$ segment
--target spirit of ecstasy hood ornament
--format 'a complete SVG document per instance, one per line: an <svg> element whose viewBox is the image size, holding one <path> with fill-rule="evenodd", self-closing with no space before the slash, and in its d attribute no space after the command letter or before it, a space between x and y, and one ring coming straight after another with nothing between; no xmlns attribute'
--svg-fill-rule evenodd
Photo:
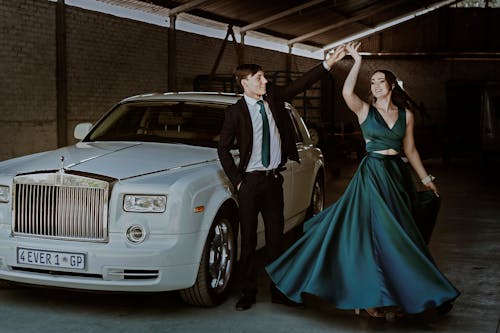
<svg viewBox="0 0 500 333"><path fill-rule="evenodd" d="M65 159L63 155L60 156L61 166L59 170L59 173L64 173L64 159Z"/></svg>

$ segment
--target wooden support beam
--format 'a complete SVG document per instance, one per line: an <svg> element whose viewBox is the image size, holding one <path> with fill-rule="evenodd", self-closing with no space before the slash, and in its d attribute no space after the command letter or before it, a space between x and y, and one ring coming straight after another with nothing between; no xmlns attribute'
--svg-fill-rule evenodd
<svg viewBox="0 0 500 333"><path fill-rule="evenodd" d="M314 0L309 2L292 8L271 16L250 24L240 28L240 32L245 32L250 30L254 30L265 25L269 23L290 15L325 1L326 0Z"/></svg>
<svg viewBox="0 0 500 333"><path fill-rule="evenodd" d="M169 10L169 16L176 15L180 14L180 13L188 11L206 2L211 1L209 0L193 0L176 7L173 8Z"/></svg>
<svg viewBox="0 0 500 333"><path fill-rule="evenodd" d="M397 0L399 1L394 1L382 6L375 8L371 8L370 10L366 10L352 17L348 18L343 18L338 22L316 30L297 37L288 41L288 45L292 45L298 42L300 42L309 38L323 33L333 29L341 27L350 23L358 21L374 15L379 12L383 11L400 4L404 0Z"/></svg>
<svg viewBox="0 0 500 333"><path fill-rule="evenodd" d="M237 43L232 25L228 25L227 33L223 42L221 46L215 62L209 75L208 84L210 88L211 84L211 83L216 74L219 65L226 47L229 37L231 36L233 40L235 47L236 47L237 59L238 64L241 64L243 60L242 50L238 43Z"/></svg>
<svg viewBox="0 0 500 333"><path fill-rule="evenodd" d="M421 15L424 15L430 12L445 6L452 5L460 0L445 0L440 2L425 6L419 9L403 15L384 22L370 29L367 29L342 38L341 40L337 40L330 43L322 47L322 50L327 50L337 46L337 45L353 40L357 39L364 38L375 33L402 23Z"/></svg>

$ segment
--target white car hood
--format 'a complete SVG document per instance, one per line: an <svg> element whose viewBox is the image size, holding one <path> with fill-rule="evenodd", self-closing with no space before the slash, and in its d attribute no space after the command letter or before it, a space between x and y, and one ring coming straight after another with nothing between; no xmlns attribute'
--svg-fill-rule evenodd
<svg viewBox="0 0 500 333"><path fill-rule="evenodd" d="M27 156L0 163L0 173L17 174L44 171L50 171L57 170L64 166L65 170L71 170L102 175L119 179L127 178L164 170L202 163L218 159L216 149L178 144L131 142L93 142L91 143L81 143L52 151ZM62 156L65 161L60 161Z"/></svg>

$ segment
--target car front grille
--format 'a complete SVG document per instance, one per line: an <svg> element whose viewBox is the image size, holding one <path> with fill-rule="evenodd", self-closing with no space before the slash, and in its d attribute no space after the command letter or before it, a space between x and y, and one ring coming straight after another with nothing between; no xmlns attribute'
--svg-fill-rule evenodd
<svg viewBox="0 0 500 333"><path fill-rule="evenodd" d="M81 176L62 173L50 173L48 174L35 174L18 176L14 179L13 226L13 234L57 239L102 242L107 240L107 215L109 182Z"/></svg>

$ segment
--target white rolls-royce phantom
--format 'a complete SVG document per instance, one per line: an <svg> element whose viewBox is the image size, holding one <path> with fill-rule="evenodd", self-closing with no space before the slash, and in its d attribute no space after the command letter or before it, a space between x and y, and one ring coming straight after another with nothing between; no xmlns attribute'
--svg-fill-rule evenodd
<svg viewBox="0 0 500 333"><path fill-rule="evenodd" d="M179 290L183 299L188 303L203 306L216 305L226 298L238 255L238 199L218 160L216 146L226 107L242 97L235 94L197 93L147 94L128 98L117 104L94 125L88 123L78 124L75 129L77 144L51 151L34 154L0 162L0 279L26 284L92 290L143 292ZM285 224L286 231L302 223L305 217L324 209L324 163L321 151L313 146L308 132L298 112L292 106L286 105L295 126L301 163L289 161L284 172ZM259 247L264 246L262 222L259 229Z"/></svg>

